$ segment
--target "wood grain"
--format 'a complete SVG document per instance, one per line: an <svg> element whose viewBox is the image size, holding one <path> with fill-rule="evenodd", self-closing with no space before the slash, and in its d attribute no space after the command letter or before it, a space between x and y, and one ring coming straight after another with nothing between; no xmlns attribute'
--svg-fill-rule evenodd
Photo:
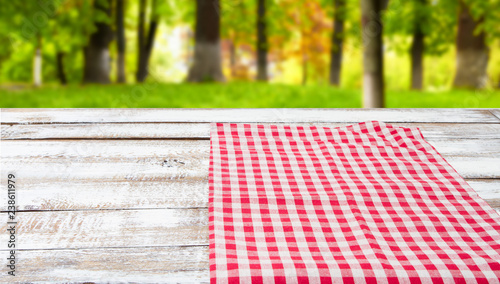
<svg viewBox="0 0 500 284"><path fill-rule="evenodd" d="M99 209L117 209L180 208L208 208L208 178L196 180L196 179L162 181L130 182L119 182L115 181L103 182L96 180L74 180L50 182L41 182L36 179L26 180L22 177L19 181L17 210L21 211L30 210L76 210ZM4 211L8 208L4 201L0 206L0 211ZM483 188L487 191L488 186L481 183L476 188Z"/></svg>
<svg viewBox="0 0 500 284"><path fill-rule="evenodd" d="M467 182L478 194L480 197L486 200L492 200L499 199L500 201L500 179L468 179ZM497 207L500 209L500 206Z"/></svg>
<svg viewBox="0 0 500 284"><path fill-rule="evenodd" d="M167 282L188 283L209 282L209 267L208 246L196 246L194 247L156 247L134 248L117 248L53 250L27 250L17 251L16 255L20 258L18 272L12 283L55 282L59 283L68 282L128 283L132 282L141 283L162 283ZM4 268L8 260L2 257L0 262Z"/></svg>
<svg viewBox="0 0 500 284"><path fill-rule="evenodd" d="M17 234L16 249L65 249L108 247L119 248L130 247L165 246L203 245L208 245L208 209L148 209L146 210L100 210L66 211L20 212L16 213L17 227ZM2 234L0 238L1 243L7 243L8 234ZM2 221L0 228L1 232L6 232L7 224ZM6 220L6 213L1 213L2 219ZM6 251L7 247L1 247L0 251Z"/></svg>
<svg viewBox="0 0 500 284"><path fill-rule="evenodd" d="M4 109L1 114L1 120L3 124L25 123L31 124L36 123L40 124L47 123L99 123L122 122L285 122L289 123L296 122L359 122L373 120L389 122L416 122L483 123L500 123L496 117L487 109Z"/></svg>
<svg viewBox="0 0 500 284"><path fill-rule="evenodd" d="M5 140L20 139L132 139L209 139L210 135L210 125L207 123L108 123L104 124L98 123L89 124L79 123L73 124L14 124L10 125L4 124L1 128L1 138ZM394 123L395 126L408 127L419 127L426 138L456 138L479 139L500 139L500 124L443 123ZM338 127L348 125L352 123L295 123L298 125L313 125L327 127Z"/></svg>

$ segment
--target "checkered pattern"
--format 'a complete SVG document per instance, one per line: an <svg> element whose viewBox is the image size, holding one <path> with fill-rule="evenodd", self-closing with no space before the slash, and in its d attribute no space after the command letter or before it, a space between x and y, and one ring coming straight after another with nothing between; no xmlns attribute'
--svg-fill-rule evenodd
<svg viewBox="0 0 500 284"><path fill-rule="evenodd" d="M238 124L212 124L209 185L210 267L211 283L500 283L500 216L483 200L472 189L423 137L418 128L396 127L378 122L369 122L336 128L305 126Z"/></svg>

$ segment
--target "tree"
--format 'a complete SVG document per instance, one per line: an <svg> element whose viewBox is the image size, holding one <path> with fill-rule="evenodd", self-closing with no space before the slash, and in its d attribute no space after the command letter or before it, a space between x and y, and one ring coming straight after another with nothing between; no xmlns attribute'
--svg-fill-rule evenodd
<svg viewBox="0 0 500 284"><path fill-rule="evenodd" d="M426 19L424 15L424 8L427 4L426 5L426 0L416 0L416 6L414 12L415 13L414 22L413 38L411 50L411 88L417 90L421 90L423 87L423 60L425 47L424 42L425 35L423 26Z"/></svg>
<svg viewBox="0 0 500 284"><path fill-rule="evenodd" d="M455 0L442 0L438 1L420 0L409 0L407 1L390 1L389 6L384 13L383 21L386 46L400 55L408 55L411 62L409 87L416 90L422 89L424 84L424 57L427 55L440 56L446 53L453 44L455 37L454 33L449 32L454 30L456 25L456 13L457 5Z"/></svg>
<svg viewBox="0 0 500 284"><path fill-rule="evenodd" d="M256 22L257 18L255 15L258 8L258 3L254 0L239 0L237 1L228 1L224 2L224 13L221 14L221 22L220 27L221 31L221 39L227 40L228 45L229 59L229 64L231 79L251 80L248 66L239 61L239 57L246 52L250 53L254 51L249 49L253 46L257 47L256 38ZM248 17L255 20L242 21L241 19L248 19ZM266 4L268 5L270 1L266 0ZM224 61L224 53L223 55L223 63ZM223 47L222 52L225 51Z"/></svg>
<svg viewBox="0 0 500 284"><path fill-rule="evenodd" d="M213 81L226 81L222 72L221 59L220 36L220 7L219 0L196 0L196 14L195 37L195 44L194 61L189 71L188 77L188 81L194 82Z"/></svg>
<svg viewBox="0 0 500 284"><path fill-rule="evenodd" d="M333 32L332 37L331 57L330 72L330 84L337 86L340 86L340 81L343 53L344 24L345 11L346 7L346 0L334 0Z"/></svg>
<svg viewBox="0 0 500 284"><path fill-rule="evenodd" d="M116 28L117 50L117 83L126 83L125 62L125 57L126 45L124 23L124 14L125 0L116 0Z"/></svg>
<svg viewBox="0 0 500 284"><path fill-rule="evenodd" d="M280 44L273 44L283 51L279 51L283 57L292 58L301 64L301 83L305 86L312 78L323 82L328 81L329 56L327 54L330 49L331 39L329 32L331 29L331 19L327 14L323 4L321 1L293 0L283 0L279 2L279 8L282 12L281 19L275 23L281 27L274 29L273 35L281 35ZM288 49L284 46L290 46L293 48Z"/></svg>
<svg viewBox="0 0 500 284"><path fill-rule="evenodd" d="M66 74L64 68L64 61L65 53L61 51L58 51L56 55L57 69L57 75L62 86L67 84L67 79Z"/></svg>
<svg viewBox="0 0 500 284"><path fill-rule="evenodd" d="M383 26L380 17L384 7L384 0L361 0L361 20L363 32L363 106L366 108L379 108L384 107L384 86L383 49Z"/></svg>
<svg viewBox="0 0 500 284"><path fill-rule="evenodd" d="M158 27L159 21L158 14L156 10L157 6L157 0L152 0L150 19L147 36L145 30L145 16L146 12L147 0L140 0L139 7L139 14L138 37L138 65L137 69L136 78L137 82L143 82L148 75L149 65L149 60L151 56L154 44L156 32Z"/></svg>
<svg viewBox="0 0 500 284"><path fill-rule="evenodd" d="M256 48L257 52L257 80L264 81L268 80L267 62L268 50L268 45L266 25L266 0L258 0L257 17L257 44Z"/></svg>
<svg viewBox="0 0 500 284"><path fill-rule="evenodd" d="M84 49L84 66L83 83L97 83L106 84L110 83L110 67L109 44L113 38L113 32L110 26L110 20L111 6L110 0L94 0L94 13L95 31L91 34L87 45Z"/></svg>
<svg viewBox="0 0 500 284"><path fill-rule="evenodd" d="M37 43L35 51L34 61L33 70L33 78L34 86L38 87L42 85L42 36L39 34L37 34Z"/></svg>
<svg viewBox="0 0 500 284"><path fill-rule="evenodd" d="M33 48L32 56L28 60L32 76L32 81L35 86L41 86L43 80L42 57L45 55L43 49L44 40L50 33L49 24L60 2L54 0L48 5L53 7L54 11L47 10L47 3L40 3L33 1L22 3L15 1L9 1L2 4L0 10L3 31L7 31L7 44L3 44L3 49L9 53L16 52L16 48L25 43ZM30 72L22 72L26 74Z"/></svg>
<svg viewBox="0 0 500 284"><path fill-rule="evenodd" d="M453 86L459 88L479 88L483 86L487 78L487 69L489 53L488 47L486 43L486 33L484 29L478 27L484 23L484 16L474 17L468 4L461 0L460 3L458 21L458 31L456 41L457 56L456 58L457 66Z"/></svg>

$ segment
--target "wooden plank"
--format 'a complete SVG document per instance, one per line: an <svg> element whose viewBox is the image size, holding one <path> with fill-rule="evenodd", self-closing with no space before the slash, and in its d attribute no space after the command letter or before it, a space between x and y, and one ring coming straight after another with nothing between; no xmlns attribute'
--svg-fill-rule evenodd
<svg viewBox="0 0 500 284"><path fill-rule="evenodd" d="M17 210L75 210L98 209L137 209L160 208L208 208L208 177L200 180L195 179L139 182L101 182L97 180L67 181L41 182L37 179L18 178L18 193ZM1 211L7 210L7 203L3 202L0 206ZM0 200L5 201L4 196Z"/></svg>
<svg viewBox="0 0 500 284"><path fill-rule="evenodd" d="M68 182L41 183L37 181L31 182L22 182L17 192L18 196L17 210L77 210L100 209L137 209L160 208L208 208L208 180L197 181L186 180L180 181L156 182L102 182L96 181ZM468 179L467 181L483 199L500 199L500 179ZM1 211L7 211L6 202L0 206Z"/></svg>
<svg viewBox="0 0 500 284"><path fill-rule="evenodd" d="M122 148L123 156L116 153L96 153L101 147L95 147L95 152L89 151L71 154L69 150L57 146L58 142L51 141L52 147L47 144L30 148L29 144L3 143L2 164L6 166L6 170L13 171L23 178L37 179L41 182L54 182L60 180L95 180L100 182L113 181L154 181L185 180L189 178L205 178L208 172L209 154L208 148L200 149L193 151L192 155L173 155L157 153L152 156L127 156L126 146ZM500 156L493 152L487 153L470 154L465 151L461 153L459 148L455 149L448 147L442 149L441 153L464 178L500 178ZM23 148L27 151L17 151ZM134 145L128 149L135 149ZM103 147L103 152L108 147ZM111 148L108 152L114 152Z"/></svg>
<svg viewBox="0 0 500 284"><path fill-rule="evenodd" d="M208 245L208 209L150 209L146 210L107 210L20 212L16 214L17 227L16 244L16 249L45 249L114 247L112 248L131 247L200 245ZM1 243L7 243L8 234L1 234ZM0 228L2 232L6 232L7 226L6 222L2 222ZM6 213L1 213L2 220L6 220ZM0 251L9 249L3 246Z"/></svg>
<svg viewBox="0 0 500 284"><path fill-rule="evenodd" d="M484 158L480 157L476 158L472 157L449 157L443 156L450 164L463 178L478 179L484 179L489 178L496 179L500 179L500 157Z"/></svg>
<svg viewBox="0 0 500 284"><path fill-rule="evenodd" d="M388 122L438 122L461 123L500 123L492 113L486 109L4 109L1 114L1 124L23 123L90 123L127 122L285 122L289 123L296 122L359 122L373 120L378 120Z"/></svg>
<svg viewBox="0 0 500 284"><path fill-rule="evenodd" d="M446 157L450 157L454 156L459 157L496 157L500 156L500 139L450 139L428 138L427 141L441 154Z"/></svg>
<svg viewBox="0 0 500 284"><path fill-rule="evenodd" d="M209 282L209 255L207 246L198 246L196 247L160 247L126 248L82 249L60 250L24 250L15 252L18 259L18 269L15 277L11 277L10 283L56 282L60 283L69 282L128 283L132 282L139 283L163 283L167 281L174 283L188 283ZM7 264L6 258L2 257L0 262L5 269ZM7 280L9 276L5 276L3 280Z"/></svg>
<svg viewBox="0 0 500 284"><path fill-rule="evenodd" d="M480 197L486 200L490 200L499 199L500 201L500 179L466 179L467 183L477 192ZM500 206L497 207L500 208Z"/></svg>
<svg viewBox="0 0 500 284"><path fill-rule="evenodd" d="M2 125L1 130L1 137L3 140L20 139L167 139L171 138L182 139L186 138L193 139L210 139L210 125L207 123L122 123L88 124L76 123L78 124L24 124ZM408 127L419 127L426 139L433 138L461 138L500 139L500 124L478 124L456 123L394 123L395 126ZM298 125L313 125L327 127L338 127L348 125L352 123L295 123Z"/></svg>
<svg viewBox="0 0 500 284"><path fill-rule="evenodd" d="M202 178L207 176L207 172L209 160L209 141L163 141L111 140L89 141L74 140L46 141L2 141L2 164L8 165L10 171L16 171L23 177L38 177L52 181L71 178L82 180L94 179L101 181L130 181L175 180L190 177ZM500 155L498 155L499 140L471 140L467 141L455 140L437 140L432 142L440 153L466 178L500 178Z"/></svg>
<svg viewBox="0 0 500 284"><path fill-rule="evenodd" d="M37 140L33 141L25 140L15 141L10 140L2 142L3 152L2 157L8 159L16 159L20 161L43 163L55 160L60 163L68 162L83 162L90 159L95 162L127 162L131 161L138 162L142 161L167 167L186 166L209 158L210 141L206 140ZM440 139L428 138L429 143L435 147L438 152L447 157L496 157L500 152L500 139Z"/></svg>
<svg viewBox="0 0 500 284"><path fill-rule="evenodd" d="M6 165L6 170L15 171L19 176L19 180L33 178L38 179L42 183L47 182L85 180L94 180L99 182L114 181L161 181L194 179L205 179L208 175L209 151L209 141L70 141L2 141L2 165Z"/></svg>
<svg viewBox="0 0 500 284"><path fill-rule="evenodd" d="M109 248L46 250L23 250L17 251L18 258L22 259L22 267L18 269L18 273L15 279L18 283L48 281L64 282L68 281L75 282L157 282L171 281L179 283L184 282L209 282L209 267L208 246L173 247ZM492 206L500 207L500 199L489 201ZM2 258L1 264L4 268L7 263L6 258Z"/></svg>
<svg viewBox="0 0 500 284"><path fill-rule="evenodd" d="M64 249L145 247L158 246L179 246L208 245L208 209L150 209L148 210L106 210L72 211L19 212L17 218L18 222L16 243L19 249ZM494 209L499 210L500 199L488 199L487 201ZM8 234L2 234L0 239L3 243L7 243ZM0 228L4 233L7 228L4 222ZM6 248L1 248L0 251L6 251Z"/></svg>
<svg viewBox="0 0 500 284"><path fill-rule="evenodd" d="M24 124L2 125L1 134L2 139L6 140L15 139L132 139L159 139L172 138L209 139L210 135L210 125L207 123L108 123L104 124Z"/></svg>

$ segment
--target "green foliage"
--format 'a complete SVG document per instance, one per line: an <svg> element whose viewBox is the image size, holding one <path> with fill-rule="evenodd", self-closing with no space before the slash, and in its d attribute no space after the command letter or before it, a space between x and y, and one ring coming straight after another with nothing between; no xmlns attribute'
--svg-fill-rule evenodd
<svg viewBox="0 0 500 284"><path fill-rule="evenodd" d="M481 21L477 31L475 32L479 32L482 30L486 32L488 41L491 43L500 37L500 27L498 24L500 21L500 0L487 0L479 1L467 0L463 0L469 8L474 18Z"/></svg>
<svg viewBox="0 0 500 284"><path fill-rule="evenodd" d="M110 23L111 18L103 12L93 10L93 0L47 0L45 1L9 1L2 4L0 12L0 38L8 40L11 44L0 48L1 76L1 81L30 81L33 58L36 45L41 45L43 61L42 75L45 81L56 81L56 64L55 59L58 52L66 53L66 74L71 83L80 80L83 67L81 60L77 62L75 58L81 59L81 51L88 41L88 37L95 29L93 20ZM104 6L108 5L108 0L97 0Z"/></svg>
<svg viewBox="0 0 500 284"><path fill-rule="evenodd" d="M426 53L432 55L440 55L447 51L454 41L457 12L457 0L391 0L383 17L386 39L392 49L400 53L407 53L410 47L411 41L411 37L418 26L425 35Z"/></svg>
<svg viewBox="0 0 500 284"><path fill-rule="evenodd" d="M220 10L219 10L221 17L221 36L224 38L230 38L238 44L241 43L251 44L253 45L255 41L256 17L256 0L232 0L226 1L222 0Z"/></svg>

